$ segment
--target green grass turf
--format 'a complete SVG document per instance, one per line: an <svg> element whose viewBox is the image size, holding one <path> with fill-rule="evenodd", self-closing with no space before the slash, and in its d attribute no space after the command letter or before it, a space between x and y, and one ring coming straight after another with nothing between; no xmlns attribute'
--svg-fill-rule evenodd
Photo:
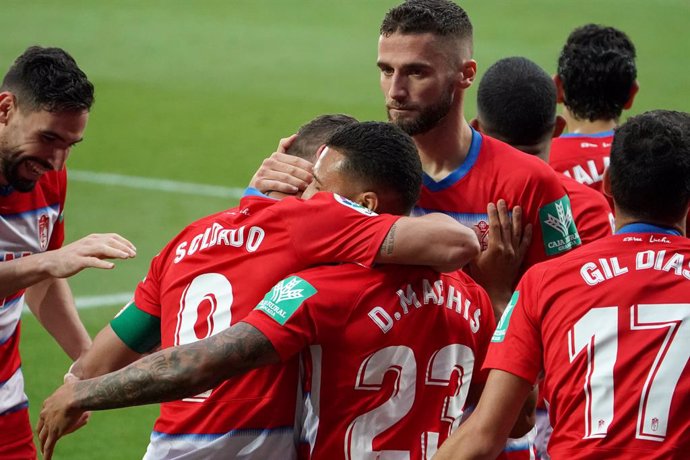
<svg viewBox="0 0 690 460"><path fill-rule="evenodd" d="M378 27L384 12L398 1L380 0L278 0L186 1L178 0L42 1L2 2L5 32L0 43L0 72L29 44L62 46L72 53L96 85L97 97L84 143L75 149L69 161L70 168L236 187L244 187L263 157L272 151L279 138L291 133L302 123L323 112L346 112L363 119L382 119L384 115L375 64ZM628 32L638 48L638 64L641 89L631 114L655 108L690 110L686 43L690 43L690 4L685 0L581 0L574 2L547 0L491 0L462 2L475 25L475 53L480 77L489 65L503 56L524 55L536 61L552 74L560 48L572 27L591 22L614 25ZM117 231L130 238L139 248L139 259L122 263L113 272L86 272L74 278L72 284L77 297L130 291L145 273L149 260L167 240L192 219L234 204L235 200L142 191L72 181L68 199L68 242L93 231ZM57 458L83 459L94 458L130 459L141 456L155 409L132 409L97 415L88 428L60 442ZM68 363L31 317L25 319L23 352L34 421L42 399L56 387ZM114 308L82 312L94 333L113 315ZM476 85L467 92L467 117L473 116Z"/></svg>

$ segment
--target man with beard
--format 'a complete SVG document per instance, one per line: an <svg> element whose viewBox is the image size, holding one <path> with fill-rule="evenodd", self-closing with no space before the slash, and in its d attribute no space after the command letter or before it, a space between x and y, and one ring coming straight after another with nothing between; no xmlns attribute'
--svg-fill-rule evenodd
<svg viewBox="0 0 690 460"><path fill-rule="evenodd" d="M90 346L91 341L77 314L66 278L88 267L109 269L114 266L103 258L129 258L135 255L135 246L116 234L91 235L61 248L64 237L63 211L66 189L65 161L72 146L81 141L93 99L93 86L71 57L61 49L30 47L17 59L4 78L0 93L0 459L28 459L36 457L23 382L19 352L20 319L24 298L36 317L72 359L76 359Z"/></svg>

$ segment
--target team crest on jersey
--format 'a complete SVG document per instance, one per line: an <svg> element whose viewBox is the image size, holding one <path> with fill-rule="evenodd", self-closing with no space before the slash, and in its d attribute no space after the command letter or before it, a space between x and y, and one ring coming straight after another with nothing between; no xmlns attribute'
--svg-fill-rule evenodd
<svg viewBox="0 0 690 460"><path fill-rule="evenodd" d="M45 251L47 249L49 240L49 225L50 223L48 215L43 213L38 216L38 232L39 242L41 250Z"/></svg>
<svg viewBox="0 0 690 460"><path fill-rule="evenodd" d="M370 216L375 216L378 214L372 211L365 207L346 198L334 193L333 195L336 200L341 204L345 206L349 207L365 215Z"/></svg>
<svg viewBox="0 0 690 460"><path fill-rule="evenodd" d="M569 197L566 195L559 199L542 207L539 212L546 254L550 256L562 253L580 245L581 241L573 218Z"/></svg>
<svg viewBox="0 0 690 460"><path fill-rule="evenodd" d="M314 295L317 291L312 285L305 280L297 276L291 276L277 283L258 305L255 309L262 311L277 322L282 325L288 320L305 300Z"/></svg>
<svg viewBox="0 0 690 460"><path fill-rule="evenodd" d="M488 245L488 241L489 225L485 220L481 220L473 226L476 232L481 246L482 251L487 249Z"/></svg>
<svg viewBox="0 0 690 460"><path fill-rule="evenodd" d="M512 296L501 317L499 321L492 337L491 342L503 342L505 337L511 316L516 305L519 297L519 291L515 291Z"/></svg>

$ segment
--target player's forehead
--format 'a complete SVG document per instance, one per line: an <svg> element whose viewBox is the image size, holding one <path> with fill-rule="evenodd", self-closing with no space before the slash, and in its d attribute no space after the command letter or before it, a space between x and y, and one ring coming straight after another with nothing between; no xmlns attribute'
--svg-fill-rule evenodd
<svg viewBox="0 0 690 460"><path fill-rule="evenodd" d="M398 32L387 35L380 35L379 39L378 48L377 64L381 67L384 66L397 68L414 65L417 66L428 66L432 67L447 60L448 44L444 42L442 38L430 33L403 34Z"/></svg>

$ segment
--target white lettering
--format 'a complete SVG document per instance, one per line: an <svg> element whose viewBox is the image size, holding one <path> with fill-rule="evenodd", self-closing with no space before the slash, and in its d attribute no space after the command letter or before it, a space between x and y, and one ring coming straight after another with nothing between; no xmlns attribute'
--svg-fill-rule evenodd
<svg viewBox="0 0 690 460"><path fill-rule="evenodd" d="M377 306L371 310L368 315L381 330L384 334L388 332L392 327L394 323L393 319L381 306Z"/></svg>

